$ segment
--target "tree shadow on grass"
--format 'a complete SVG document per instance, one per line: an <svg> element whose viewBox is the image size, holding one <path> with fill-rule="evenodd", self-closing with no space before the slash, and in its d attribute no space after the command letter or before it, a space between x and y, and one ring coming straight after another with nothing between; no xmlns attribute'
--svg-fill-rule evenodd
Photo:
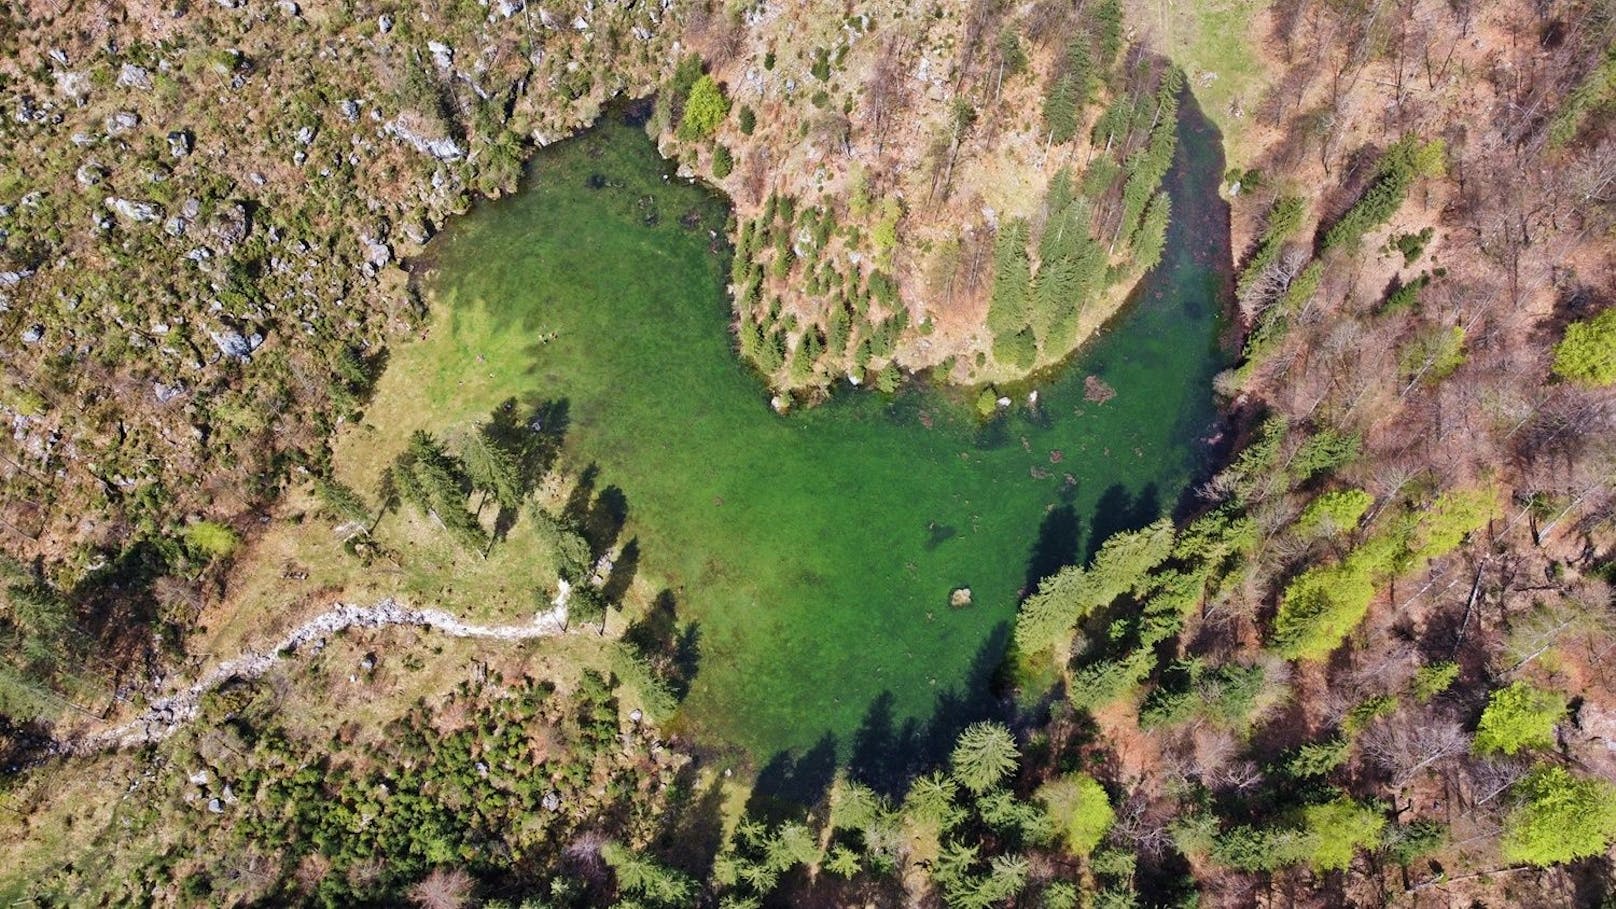
<svg viewBox="0 0 1616 909"><path fill-rule="evenodd" d="M847 769L849 777L886 796L899 799L915 776L946 762L960 733L970 724L1002 714L1001 701L996 692L996 680L1009 641L1010 623L1000 622L977 651L963 682L941 693L930 718L924 721L913 718L897 721L894 708L895 698L889 690L873 699L853 737Z"/></svg>
<svg viewBox="0 0 1616 909"><path fill-rule="evenodd" d="M671 790L674 795L665 813L655 851L668 864L700 880L710 878L713 861L723 844L725 833L724 798L724 781L720 778L712 779L704 789L697 789L700 773L695 763L688 763L678 772Z"/></svg>
<svg viewBox="0 0 1616 909"><path fill-rule="evenodd" d="M1074 507L1070 505L1061 505L1050 510L1042 521L1037 539L1030 555L1023 589L1026 594L1034 591L1043 579L1078 561L1081 523Z"/></svg>
<svg viewBox="0 0 1616 909"><path fill-rule="evenodd" d="M602 593L607 602L621 606L622 600L630 588L637 573L640 559L640 549L637 538L631 538L624 545L613 563L611 571L602 588Z"/></svg>
<svg viewBox="0 0 1616 909"><path fill-rule="evenodd" d="M1158 489L1155 483L1145 485L1137 494L1132 494L1122 484L1114 484L1107 488L1096 504L1090 523L1090 532L1084 557L1084 563L1091 561L1106 539L1118 532L1140 529L1161 517Z"/></svg>
<svg viewBox="0 0 1616 909"><path fill-rule="evenodd" d="M759 772L746 805L746 815L771 825L793 820L804 820L812 809L823 802L838 769L838 738L827 730L812 748L799 754L794 751L778 751Z"/></svg>
<svg viewBox="0 0 1616 909"><path fill-rule="evenodd" d="M638 655L648 663L676 699L682 700L688 693L699 666L701 633L699 623L693 621L681 625L677 612L677 602L671 590L663 590L646 613L625 630L623 641L634 649Z"/></svg>

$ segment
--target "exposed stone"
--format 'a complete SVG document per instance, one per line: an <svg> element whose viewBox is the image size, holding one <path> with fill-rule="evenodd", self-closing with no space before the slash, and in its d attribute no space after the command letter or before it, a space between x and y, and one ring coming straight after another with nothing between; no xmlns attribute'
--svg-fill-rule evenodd
<svg viewBox="0 0 1616 909"><path fill-rule="evenodd" d="M400 119L389 122L384 128L386 132L402 140L420 152L445 161L458 160L464 156L464 152L454 140L448 137L432 138L420 135Z"/></svg>
<svg viewBox="0 0 1616 909"><path fill-rule="evenodd" d="M93 86L90 78L86 73L75 71L56 72L54 77L57 90L63 96L76 101L80 101L89 95Z"/></svg>
<svg viewBox="0 0 1616 909"><path fill-rule="evenodd" d="M141 118L137 113L130 111L119 111L108 117L105 123L108 135L119 135L135 128L141 123Z"/></svg>
<svg viewBox="0 0 1616 909"><path fill-rule="evenodd" d="M302 146L307 146L312 144L317 134L317 129L312 125L300 127L296 135L296 143Z"/></svg>
<svg viewBox="0 0 1616 909"><path fill-rule="evenodd" d="M181 158L190 154L194 146L194 138L188 130L176 130L167 133L167 139L170 155L175 158Z"/></svg>
<svg viewBox="0 0 1616 909"><path fill-rule="evenodd" d="M233 247L243 241L248 235L250 228L247 211L241 203L230 203L220 207L214 218L211 229L215 237L228 248Z"/></svg>
<svg viewBox="0 0 1616 909"><path fill-rule="evenodd" d="M117 81L118 87L145 90L150 90L153 85L148 71L143 67L130 63L125 63L121 66Z"/></svg>
<svg viewBox="0 0 1616 909"><path fill-rule="evenodd" d="M380 32L384 34L390 33L394 25L394 18L389 14L384 13L377 17L377 25Z"/></svg>
<svg viewBox="0 0 1616 909"><path fill-rule="evenodd" d="M210 338L224 355L245 361L262 345L264 338L260 333L245 335L232 329L228 329L221 331L209 331Z"/></svg>
<svg viewBox="0 0 1616 909"><path fill-rule="evenodd" d="M43 339L44 333L44 326L40 324L36 324L31 326L22 333L21 339L24 343L31 344L37 343Z"/></svg>
<svg viewBox="0 0 1616 909"><path fill-rule="evenodd" d="M429 41L427 46L435 65L440 69L447 70L452 67L454 52L452 47L437 41Z"/></svg>
<svg viewBox="0 0 1616 909"><path fill-rule="evenodd" d="M352 99L345 99L340 102L339 107L340 112L344 119L351 123L357 122L360 112L360 108L358 102Z"/></svg>
<svg viewBox="0 0 1616 909"><path fill-rule="evenodd" d="M961 587L953 590L950 595L950 606L953 608L963 608L972 605L972 590L968 587Z"/></svg>
<svg viewBox="0 0 1616 909"><path fill-rule="evenodd" d="M360 241L366 252L366 263L373 268L378 270L388 265L392 260L392 252L390 248L385 242L373 239L365 235L361 235Z"/></svg>
<svg viewBox="0 0 1616 909"><path fill-rule="evenodd" d="M497 0L494 6L496 13L503 18L508 19L525 9L525 4L524 0Z"/></svg>
<svg viewBox="0 0 1616 909"><path fill-rule="evenodd" d="M98 185L106 178L108 172L98 164L89 163L79 167L75 173L75 178L80 185L87 187Z"/></svg>
<svg viewBox="0 0 1616 909"><path fill-rule="evenodd" d="M118 197L110 197L105 200L105 205L122 219L138 223L150 222L160 220L164 214L162 206L154 202L134 200Z"/></svg>
<svg viewBox="0 0 1616 909"><path fill-rule="evenodd" d="M182 384L168 385L157 381L153 386L153 394L158 403L164 404L184 394L186 390Z"/></svg>

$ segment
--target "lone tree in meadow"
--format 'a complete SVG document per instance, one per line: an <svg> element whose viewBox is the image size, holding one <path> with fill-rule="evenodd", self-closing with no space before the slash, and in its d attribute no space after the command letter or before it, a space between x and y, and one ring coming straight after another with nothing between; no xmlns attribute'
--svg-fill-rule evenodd
<svg viewBox="0 0 1616 909"><path fill-rule="evenodd" d="M973 793L980 794L994 788L1016 769L1020 755L1011 731L1000 723L980 722L970 726L962 733L952 754L952 765L954 778Z"/></svg>

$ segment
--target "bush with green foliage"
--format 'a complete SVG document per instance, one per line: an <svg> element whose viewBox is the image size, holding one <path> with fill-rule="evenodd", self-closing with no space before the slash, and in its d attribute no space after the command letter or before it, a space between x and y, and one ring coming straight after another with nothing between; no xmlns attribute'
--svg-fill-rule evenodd
<svg viewBox="0 0 1616 909"><path fill-rule="evenodd" d="M1404 351L1402 357L1402 372L1413 381L1417 381L1426 385L1435 385L1455 372L1466 360L1464 349L1466 334L1463 326L1456 325L1447 328L1433 327L1418 333Z"/></svg>
<svg viewBox="0 0 1616 909"><path fill-rule="evenodd" d="M1589 387L1603 387L1616 383L1616 308L1610 308L1587 321L1573 323L1568 326L1562 339L1554 348L1553 374L1564 380Z"/></svg>
<svg viewBox="0 0 1616 909"><path fill-rule="evenodd" d="M1495 754L1514 755L1525 749L1552 748L1555 743L1555 728L1565 715L1568 702L1563 694L1538 688L1524 681L1519 681L1493 692L1481 716L1473 743L1474 752L1484 755Z"/></svg>
<svg viewBox="0 0 1616 909"><path fill-rule="evenodd" d="M713 175L719 179L727 178L733 171L735 162L732 154L728 147L722 144L717 144L713 150L712 169Z"/></svg>
<svg viewBox="0 0 1616 909"><path fill-rule="evenodd" d="M1429 226L1415 233L1397 234L1388 241L1388 248L1399 252L1403 257L1405 267L1409 266L1422 255L1427 245L1434 236L1434 228Z"/></svg>
<svg viewBox="0 0 1616 909"><path fill-rule="evenodd" d="M698 140L711 135L729 114L730 102L722 88L710 74L704 74L695 81L685 102L682 117L679 123L678 132L680 138L687 140Z"/></svg>
<svg viewBox="0 0 1616 909"><path fill-rule="evenodd" d="M1423 666L1416 672L1413 682L1413 693L1416 700L1421 703L1428 702L1449 689L1458 678L1461 668L1456 662L1444 661Z"/></svg>
<svg viewBox="0 0 1616 909"><path fill-rule="evenodd" d="M229 557L236 549L240 542L238 535L230 527L217 522L204 520L193 523L185 527L183 534L184 540L188 548L205 559L217 559Z"/></svg>
<svg viewBox="0 0 1616 909"><path fill-rule="evenodd" d="M1328 492L1320 495L1306 506L1297 521L1297 529L1303 535L1308 537L1333 535L1353 531L1373 503L1373 497L1365 491L1355 488Z"/></svg>
<svg viewBox="0 0 1616 909"><path fill-rule="evenodd" d="M1361 197L1326 233L1321 244L1323 249L1355 247L1366 233L1388 220L1402 204L1409 188L1419 178L1441 176L1445 171L1446 148L1441 140L1422 142L1413 136L1408 136L1389 147L1382 157L1373 181Z"/></svg>

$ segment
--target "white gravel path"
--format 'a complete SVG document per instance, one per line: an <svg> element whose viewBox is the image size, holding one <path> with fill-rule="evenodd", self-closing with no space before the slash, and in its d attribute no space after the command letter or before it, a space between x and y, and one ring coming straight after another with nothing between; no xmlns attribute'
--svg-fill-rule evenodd
<svg viewBox="0 0 1616 909"><path fill-rule="evenodd" d="M183 691L154 700L138 718L63 744L63 750L73 755L135 747L165 739L184 724L196 718L203 695L232 679L261 677L282 657L350 628L374 628L404 626L428 628L453 637L514 641L557 635L566 631L569 585L563 580L551 610L538 614L530 624L489 626L471 624L441 610L411 608L389 597L370 607L339 603L298 626L266 652L249 651L217 665Z"/></svg>

